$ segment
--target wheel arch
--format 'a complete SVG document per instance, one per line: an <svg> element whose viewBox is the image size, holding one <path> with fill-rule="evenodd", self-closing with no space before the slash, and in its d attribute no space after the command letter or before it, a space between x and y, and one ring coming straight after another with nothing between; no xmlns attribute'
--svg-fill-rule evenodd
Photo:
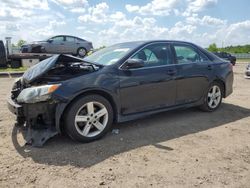
<svg viewBox="0 0 250 188"><path fill-rule="evenodd" d="M65 113L72 103L80 98L84 96L91 95L99 95L103 97L108 100L112 107L113 113L113 122L116 122L118 118L118 111L117 102L115 102L114 98L111 94L106 91L101 90L97 89L94 89L90 90L84 91L75 96L67 103L62 105L57 106L56 113L56 128L58 132L62 132L63 130L63 118Z"/></svg>
<svg viewBox="0 0 250 188"><path fill-rule="evenodd" d="M223 91L223 98L227 97L225 96L226 88L225 82L221 79L219 78L215 78L217 79L213 80L213 82L217 82L217 83L221 84L221 85L223 88L222 87Z"/></svg>

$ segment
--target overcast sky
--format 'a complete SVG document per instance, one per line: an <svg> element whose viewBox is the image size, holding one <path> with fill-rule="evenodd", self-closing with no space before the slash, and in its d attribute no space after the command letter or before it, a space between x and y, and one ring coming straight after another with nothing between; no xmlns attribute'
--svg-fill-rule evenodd
<svg viewBox="0 0 250 188"><path fill-rule="evenodd" d="M168 39L191 41L205 47L214 42L220 47L229 45L244 44L250 43L250 0L146 0L139 0L135 1L131 0L102 0L104 1L95 0L1 0L0 7L0 40L8 36L13 37L14 42L20 39L31 41L41 40L57 34L68 34L77 36L92 41L95 47L126 41L137 40Z"/></svg>

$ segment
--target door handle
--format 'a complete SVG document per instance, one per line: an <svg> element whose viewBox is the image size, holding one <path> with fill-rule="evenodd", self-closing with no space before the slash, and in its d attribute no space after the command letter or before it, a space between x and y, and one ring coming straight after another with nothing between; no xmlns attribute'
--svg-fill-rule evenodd
<svg viewBox="0 0 250 188"><path fill-rule="evenodd" d="M212 65L208 65L207 68L208 70L212 70Z"/></svg>
<svg viewBox="0 0 250 188"><path fill-rule="evenodd" d="M64 43L61 43L61 45L64 45Z"/></svg>
<svg viewBox="0 0 250 188"><path fill-rule="evenodd" d="M167 71L167 74L171 76L175 75L176 74L176 70L173 70L171 69Z"/></svg>

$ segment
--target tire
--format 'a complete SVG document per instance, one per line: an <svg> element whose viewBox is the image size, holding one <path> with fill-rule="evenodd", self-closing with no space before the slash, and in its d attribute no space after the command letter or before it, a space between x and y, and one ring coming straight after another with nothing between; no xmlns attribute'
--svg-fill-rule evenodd
<svg viewBox="0 0 250 188"><path fill-rule="evenodd" d="M47 53L45 49L45 47L41 46L40 49L40 53Z"/></svg>
<svg viewBox="0 0 250 188"><path fill-rule="evenodd" d="M222 95L223 97L224 91L223 87L220 83L216 82L213 82L209 87L206 93L204 98L204 102L203 105L200 106L200 109L207 112L212 112L219 108L221 104L222 100Z"/></svg>
<svg viewBox="0 0 250 188"><path fill-rule="evenodd" d="M87 50L85 48L81 47L79 49L78 47L77 54L79 57L85 57L87 54Z"/></svg>
<svg viewBox="0 0 250 188"><path fill-rule="evenodd" d="M112 125L113 121L113 110L111 105L108 100L103 97L99 95L88 95L74 101L69 107L66 112L65 125L65 129L67 134L74 140L81 142L90 142L101 138L108 132Z"/></svg>

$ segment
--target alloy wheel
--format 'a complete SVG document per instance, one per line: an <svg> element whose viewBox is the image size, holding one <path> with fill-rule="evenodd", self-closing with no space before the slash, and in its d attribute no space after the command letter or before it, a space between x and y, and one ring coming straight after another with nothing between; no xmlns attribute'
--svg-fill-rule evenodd
<svg viewBox="0 0 250 188"><path fill-rule="evenodd" d="M208 93L207 99L208 105L210 108L214 109L220 104L221 98L221 91L219 86L215 85L213 85L210 89Z"/></svg>
<svg viewBox="0 0 250 188"><path fill-rule="evenodd" d="M85 104L80 108L76 114L75 119L75 127L79 134L86 137L94 137L98 135L104 130L107 125L108 121L108 112L105 106L99 102L93 101Z"/></svg>
<svg viewBox="0 0 250 188"><path fill-rule="evenodd" d="M82 48L80 48L78 52L78 54L80 57L84 57L86 54L86 50Z"/></svg>

